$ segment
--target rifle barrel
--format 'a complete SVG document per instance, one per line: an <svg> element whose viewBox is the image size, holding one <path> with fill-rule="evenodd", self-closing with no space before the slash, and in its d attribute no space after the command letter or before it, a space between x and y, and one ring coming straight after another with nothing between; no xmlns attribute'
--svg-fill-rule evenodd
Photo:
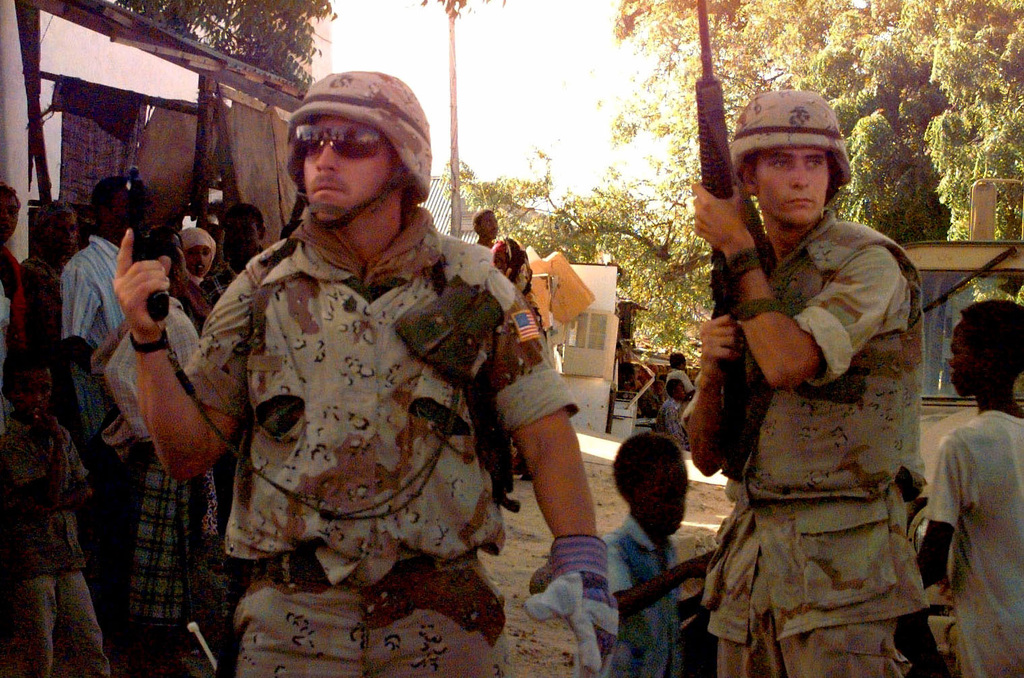
<svg viewBox="0 0 1024 678"><path fill-rule="evenodd" d="M698 29L701 47L702 77L710 80L714 80L710 40L709 21L706 0L697 0L698 18Z"/></svg>

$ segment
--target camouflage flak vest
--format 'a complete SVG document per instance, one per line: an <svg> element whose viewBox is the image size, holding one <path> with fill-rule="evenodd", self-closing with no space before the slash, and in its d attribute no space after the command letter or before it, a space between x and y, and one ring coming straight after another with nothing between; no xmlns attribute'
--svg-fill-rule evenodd
<svg viewBox="0 0 1024 678"><path fill-rule="evenodd" d="M793 390L772 389L752 361L748 358L748 380L751 390L750 406L744 432L753 452L743 474L752 502L846 497L869 500L880 496L893 482L900 467L923 476L923 464L919 455L919 400L921 352L920 281L918 273L897 243L863 225L837 221L830 214L775 270L769 282L791 317L803 310L839 272L850 258L868 246L884 246L894 255L911 289L911 308L908 329L875 336L852 358L850 368L840 377L818 387L805 383Z"/></svg>

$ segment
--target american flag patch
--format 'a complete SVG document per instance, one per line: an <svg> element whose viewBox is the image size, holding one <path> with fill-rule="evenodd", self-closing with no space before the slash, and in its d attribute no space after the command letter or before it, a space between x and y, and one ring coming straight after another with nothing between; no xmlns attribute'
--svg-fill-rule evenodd
<svg viewBox="0 0 1024 678"><path fill-rule="evenodd" d="M513 318L520 343L526 342L532 340L539 340L541 335L533 313L527 310L514 313Z"/></svg>

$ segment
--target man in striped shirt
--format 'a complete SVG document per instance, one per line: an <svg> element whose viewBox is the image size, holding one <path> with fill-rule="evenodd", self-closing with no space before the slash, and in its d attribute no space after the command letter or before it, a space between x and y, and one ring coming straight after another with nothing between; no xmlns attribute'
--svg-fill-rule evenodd
<svg viewBox="0 0 1024 678"><path fill-rule="evenodd" d="M100 181L93 190L91 202L95 212L96 234L90 236L88 246L70 259L61 275L62 317L62 336L73 363L72 369L82 418L83 433L87 441L97 432L111 405L99 379L91 375L90 361L93 350L122 323L124 316L114 294L113 284L118 246L129 225L129 180L124 177L109 177Z"/></svg>

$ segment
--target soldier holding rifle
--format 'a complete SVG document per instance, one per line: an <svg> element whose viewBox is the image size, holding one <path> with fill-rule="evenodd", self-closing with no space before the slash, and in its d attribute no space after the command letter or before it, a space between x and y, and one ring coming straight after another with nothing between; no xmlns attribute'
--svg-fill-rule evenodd
<svg viewBox="0 0 1024 678"><path fill-rule="evenodd" d="M905 537L906 513L896 474L920 478L918 403L920 351L919 276L899 246L866 226L840 221L825 207L850 177L849 161L835 114L822 97L811 92L777 91L756 96L741 114L730 150L740 189L755 197L777 264L767 276L741 214L740 198L719 199L695 184L696 233L724 255L734 306L702 326L701 380L689 428L694 462L703 473L711 475L727 462L722 440L724 367L739 360L745 365L747 395L739 479L729 481L736 506L720 532L720 547L709 568L703 603L711 610L710 631L719 637L719 676L901 676L908 667L892 641L897 618L926 606L913 550Z"/></svg>

